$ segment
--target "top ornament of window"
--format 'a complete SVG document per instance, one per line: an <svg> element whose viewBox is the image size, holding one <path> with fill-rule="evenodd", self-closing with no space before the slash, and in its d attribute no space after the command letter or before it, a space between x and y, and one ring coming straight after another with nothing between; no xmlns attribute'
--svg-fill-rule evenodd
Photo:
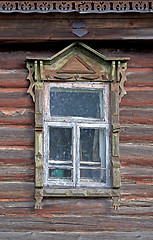
<svg viewBox="0 0 153 240"><path fill-rule="evenodd" d="M121 184L120 175L119 146L119 132L120 128L119 121L119 104L122 98L125 94L124 83L126 80L125 70L126 72L128 58L107 58L84 44L79 42L75 42L57 54L50 58L27 58L27 66L29 73L27 79L31 82L28 91L32 97L35 104L35 197L36 201L35 208L38 209L42 208L42 201L43 197L59 196L76 197L108 197L113 199L113 204L116 210L118 207L119 189Z"/></svg>

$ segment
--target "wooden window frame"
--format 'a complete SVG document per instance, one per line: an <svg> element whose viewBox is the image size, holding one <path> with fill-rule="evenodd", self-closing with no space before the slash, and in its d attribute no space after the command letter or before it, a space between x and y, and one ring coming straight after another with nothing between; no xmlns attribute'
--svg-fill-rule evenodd
<svg viewBox="0 0 153 240"><path fill-rule="evenodd" d="M109 117L109 84L99 83L89 83L85 82L73 83L58 83L52 82L54 83L46 83L44 86L45 97L44 98L44 167L44 183L46 193L48 191L47 186L54 188L54 193L56 188L57 188L61 185L65 186L64 181L59 181L58 187L57 186L57 181L47 181L48 177L47 176L49 150L48 143L48 128L52 126L55 127L67 127L72 128L75 133L75 137L73 145L77 148L76 152L74 148L75 156L75 162L73 162L74 166L75 164L79 165L79 155L78 157L79 149L79 142L78 144L79 138L79 129L83 128L94 129L106 129L106 165L107 163L106 172L107 179L106 183L82 183L78 184L79 178L76 185L76 175L79 176L79 168L75 167L74 170L73 180L71 184L67 181L67 187L71 187L71 190L77 187L79 193L79 187L92 187L97 188L97 193L99 192L99 188L110 188L110 181L109 172L110 168L109 163L109 144L110 146L109 135L110 124ZM72 89L91 90L94 92L94 90L103 90L104 94L103 98L104 100L104 110L105 114L104 119L100 119L71 117L54 117L50 116L50 112L49 110L50 106L49 95L49 91L50 87L59 88L63 88ZM94 196L95 188L93 192L91 195ZM54 187L55 183L55 189Z"/></svg>
<svg viewBox="0 0 153 240"><path fill-rule="evenodd" d="M29 74L27 78L31 82L28 91L32 97L35 104L35 198L36 200L35 209L42 209L42 199L45 197L54 197L52 196L61 197L105 197L112 198L114 207L116 210L118 207L118 201L120 194L119 189L121 184L120 175L119 146L119 132L120 128L119 121L119 103L126 92L124 88L124 83L127 79L125 73L127 66L127 62L130 58L107 58L100 54L83 43L78 42L72 44L57 54L50 58L37 58L33 57L27 58L27 67ZM88 186L76 188L71 188L67 187L65 188L47 187L44 180L44 160L45 162L44 146L46 135L46 125L45 120L49 117L46 113L46 109L48 105L48 100L47 93L50 85L58 86L63 85L64 87L69 86L82 85L84 84L93 86L94 84L98 87L103 86L109 86L109 95L107 95L109 106L108 108L108 103L105 110L108 113L109 108L109 132L111 141L110 146L110 155L109 159L110 163L110 170L109 168L111 182L109 186L100 186L95 188ZM75 70L75 66L72 62L79 66ZM51 120L55 123L56 119L53 121L53 117ZM98 123L97 127L103 123ZM73 68L71 71L71 64Z"/></svg>

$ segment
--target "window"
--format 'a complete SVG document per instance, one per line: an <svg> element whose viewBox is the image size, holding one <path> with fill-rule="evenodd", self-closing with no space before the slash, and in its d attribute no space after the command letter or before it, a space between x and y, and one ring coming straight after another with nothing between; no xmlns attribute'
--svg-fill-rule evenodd
<svg viewBox="0 0 153 240"><path fill-rule="evenodd" d="M35 102L35 195L36 203L35 208L42 208L42 199L45 197L59 196L84 197L108 197L113 199L113 204L117 209L119 196L120 180L119 141L119 103L126 92L124 88L124 83L126 79L125 71L127 67L127 58L107 58L97 52L84 44L76 42L72 44L57 54L50 58L27 58L27 67L29 74L27 78L30 82L28 91Z"/></svg>
<svg viewBox="0 0 153 240"><path fill-rule="evenodd" d="M75 83L66 83L66 87L63 83L52 83L46 84L45 93L45 98L50 100L46 101L45 110L45 117L44 121L45 135L44 163L45 167L44 185L55 187L59 186L72 187L87 187L85 186L94 187L110 187L110 178L109 171L110 167L109 154L109 120L108 116L109 106L109 88L108 84Z"/></svg>

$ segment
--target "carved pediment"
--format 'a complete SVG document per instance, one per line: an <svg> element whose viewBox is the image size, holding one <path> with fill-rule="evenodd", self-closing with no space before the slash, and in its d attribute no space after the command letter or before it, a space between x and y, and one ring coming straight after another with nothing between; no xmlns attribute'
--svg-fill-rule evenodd
<svg viewBox="0 0 153 240"><path fill-rule="evenodd" d="M39 84L45 81L54 81L71 82L80 81L85 82L83 81L100 82L113 82L120 83L119 85L121 89L121 98L125 94L124 83L126 80L125 72L126 68L126 63L129 58L107 58L98 52L84 44L85 43L75 42L70 45L66 48L61 51L50 58L27 58L27 67L29 71L29 75L28 78L31 83L28 91L32 95L34 100L34 85Z"/></svg>
<svg viewBox="0 0 153 240"><path fill-rule="evenodd" d="M78 73L88 74L92 74L96 72L84 61L84 60L79 57L79 56L76 55L69 59L69 61L60 69L59 69L58 73L73 73L80 74Z"/></svg>

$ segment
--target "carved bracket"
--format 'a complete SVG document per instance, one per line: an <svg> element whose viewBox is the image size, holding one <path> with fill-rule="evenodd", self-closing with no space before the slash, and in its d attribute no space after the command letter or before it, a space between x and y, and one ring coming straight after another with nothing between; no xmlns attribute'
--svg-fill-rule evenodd
<svg viewBox="0 0 153 240"><path fill-rule="evenodd" d="M127 81L126 72L127 67L127 63L120 64L122 63L118 62L118 74L119 84L120 82L119 86L120 90L119 95L119 103L120 103L122 98L126 93L126 91L124 87L125 82Z"/></svg>

